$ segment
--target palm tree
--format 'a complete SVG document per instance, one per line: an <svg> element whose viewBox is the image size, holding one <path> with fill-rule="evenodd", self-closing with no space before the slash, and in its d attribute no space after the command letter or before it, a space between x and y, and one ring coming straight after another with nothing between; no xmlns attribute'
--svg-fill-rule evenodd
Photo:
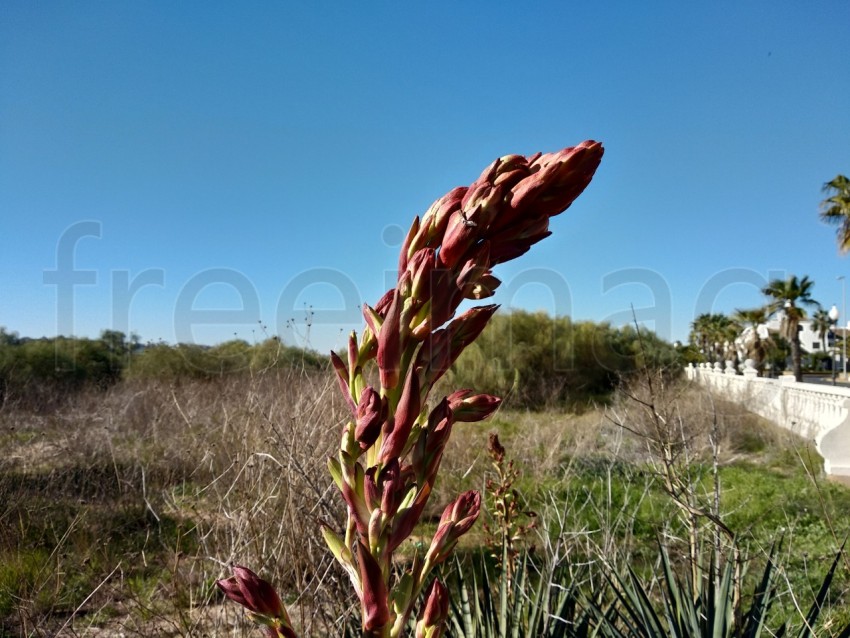
<svg viewBox="0 0 850 638"><path fill-rule="evenodd" d="M754 361L756 369L761 377L767 354L768 348L771 344L770 338L762 339L758 331L759 326L767 323L768 319L767 311L763 308L754 308L752 309L737 309L733 315L732 319L743 328L752 330L751 337L752 340L747 353Z"/></svg>
<svg viewBox="0 0 850 638"><path fill-rule="evenodd" d="M698 348L708 359L711 364L724 358L724 343L733 341L737 335L737 327L731 319L722 313L703 313L694 320L690 336L690 342Z"/></svg>
<svg viewBox="0 0 850 638"><path fill-rule="evenodd" d="M821 343L822 349L825 353L827 349L826 341L826 337L832 326L832 321L829 316L829 312L823 308L819 308L812 314L812 330L817 333Z"/></svg>
<svg viewBox="0 0 850 638"><path fill-rule="evenodd" d="M735 346L735 342L741 331L741 325L733 319L728 316L718 313L715 317L715 328L718 342L721 344L720 349L724 362L732 362L732 365L736 370L739 363L737 350Z"/></svg>
<svg viewBox="0 0 850 638"><path fill-rule="evenodd" d="M832 180L824 184L823 189L829 196L821 202L821 209L820 216L823 221L834 224L838 224L837 234L839 250L845 254L850 248L850 178L840 174Z"/></svg>
<svg viewBox="0 0 850 638"><path fill-rule="evenodd" d="M708 346L709 341L708 332L708 325L711 315L708 313L703 313L695 318L691 325L691 331L689 337L689 342L704 356L708 355L709 351Z"/></svg>
<svg viewBox="0 0 850 638"><path fill-rule="evenodd" d="M823 354L821 356L830 361L830 370L835 370L835 365L834 357L830 357L827 348L827 337L832 327L833 323L829 316L829 312L823 308L819 308L813 313L811 326L813 330L819 337Z"/></svg>
<svg viewBox="0 0 850 638"><path fill-rule="evenodd" d="M805 309L801 305L819 307L820 304L811 297L811 290L815 283L806 276L799 279L795 276L789 276L787 280L773 279L762 291L770 300L765 308L769 316L783 310L783 317L780 330L781 336L789 341L791 346L792 364L794 375L797 382L802 381L801 349L799 337L799 322L806 317Z"/></svg>

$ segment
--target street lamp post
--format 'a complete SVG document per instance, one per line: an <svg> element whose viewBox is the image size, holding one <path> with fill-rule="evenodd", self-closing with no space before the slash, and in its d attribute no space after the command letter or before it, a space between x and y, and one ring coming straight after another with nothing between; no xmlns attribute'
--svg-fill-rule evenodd
<svg viewBox="0 0 850 638"><path fill-rule="evenodd" d="M847 380L847 351L846 340L847 326L846 303L846 295L845 276L841 275L836 278L842 282L842 318L844 323L844 327L842 331L842 354L843 370L842 379L845 383Z"/></svg>
<svg viewBox="0 0 850 638"><path fill-rule="evenodd" d="M833 305L831 309L829 310L828 315L833 328L833 343L831 360L832 382L834 387L836 384L836 376L835 347L835 338L837 334L836 327L837 329L837 321L839 317L839 312L836 305Z"/></svg>

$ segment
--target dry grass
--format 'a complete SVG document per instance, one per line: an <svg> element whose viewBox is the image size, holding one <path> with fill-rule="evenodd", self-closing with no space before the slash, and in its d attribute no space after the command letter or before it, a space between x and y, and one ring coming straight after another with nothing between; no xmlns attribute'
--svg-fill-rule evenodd
<svg viewBox="0 0 850 638"><path fill-rule="evenodd" d="M224 605L213 584L232 563L247 564L283 589L293 619L305 636L337 635L340 616L352 607L350 587L327 552L316 523L326 521L340 529L343 511L326 469L326 458L335 452L346 410L330 377L272 370L254 377L234 377L212 382L123 382L107 392L79 393L50 413L35 414L5 406L0 415L0 636L248 636L253 630L237 605ZM541 539L549 553L627 557L638 542L633 530L636 513L646 501L652 477L643 469L656 452L648 445L640 401L622 398L607 408L576 415L563 411L527 412L503 411L484 424L456 424L429 514L436 515L461 489L482 488L492 471L487 450L488 432L495 430L522 473L518 491L546 504ZM719 435L719 463L755 458L765 464L800 445L791 436L734 406L717 402L690 387L674 386L659 394L686 427L681 433L694 460L712 455L711 437ZM629 391L640 400L642 389L633 385Z"/></svg>
<svg viewBox="0 0 850 638"><path fill-rule="evenodd" d="M0 438L4 451L0 468L0 602L6 633L13 635L94 635L92 627L106 625L116 635L215 635L241 625L236 605L221 607L212 581L224 575L230 563L245 563L283 586L294 614L308 636L333 620L347 596L316 527L319 520L340 524L340 504L330 489L324 462L337 445L343 411L327 379L274 371L257 377L208 382L121 384L107 393L80 394L55 413L45 417L8 410L0 411ZM344 601L329 607L328 599Z"/></svg>

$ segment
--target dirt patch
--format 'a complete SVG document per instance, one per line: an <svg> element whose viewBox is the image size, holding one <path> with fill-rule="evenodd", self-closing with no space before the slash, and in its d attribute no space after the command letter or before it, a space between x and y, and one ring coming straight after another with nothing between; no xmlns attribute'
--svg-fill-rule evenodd
<svg viewBox="0 0 850 638"><path fill-rule="evenodd" d="M845 486L850 488L850 476L844 475L831 475L827 477L831 481Z"/></svg>

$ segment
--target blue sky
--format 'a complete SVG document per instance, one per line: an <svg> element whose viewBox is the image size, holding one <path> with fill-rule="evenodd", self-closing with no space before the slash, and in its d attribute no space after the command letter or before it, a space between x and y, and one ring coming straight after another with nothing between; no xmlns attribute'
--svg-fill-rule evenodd
<svg viewBox="0 0 850 638"><path fill-rule="evenodd" d="M394 265L403 228L449 188L471 182L490 161L503 154L554 150L591 138L603 141L607 153L593 183L568 212L552 221L553 236L496 273L505 281L495 301L515 307L620 324L630 321L632 305L641 321L667 339L685 339L695 314L758 306L765 281L792 273L815 279L814 296L827 306L842 302L839 275L850 274L850 262L836 251L834 231L817 220L822 184L839 173L850 174L849 2L684 2L248 2L5 2L0 7L0 324L25 336L65 334L96 336L104 327L136 332L145 340L217 342L237 336L252 341L272 333L325 351L361 322L358 307L381 297Z"/></svg>

